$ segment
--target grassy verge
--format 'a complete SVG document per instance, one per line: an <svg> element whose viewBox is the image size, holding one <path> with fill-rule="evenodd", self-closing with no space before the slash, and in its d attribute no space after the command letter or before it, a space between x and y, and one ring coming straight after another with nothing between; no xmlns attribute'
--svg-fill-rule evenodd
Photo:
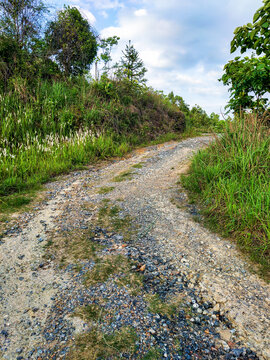
<svg viewBox="0 0 270 360"><path fill-rule="evenodd" d="M223 235L235 238L240 247L250 255L251 259L259 264L261 273L269 278L270 266L270 150L270 142L269 131L252 114L244 118L228 123L223 136L208 148L197 153L193 159L189 174L182 178L183 185L188 189L193 200L200 202L207 223L216 230L220 231Z"/></svg>

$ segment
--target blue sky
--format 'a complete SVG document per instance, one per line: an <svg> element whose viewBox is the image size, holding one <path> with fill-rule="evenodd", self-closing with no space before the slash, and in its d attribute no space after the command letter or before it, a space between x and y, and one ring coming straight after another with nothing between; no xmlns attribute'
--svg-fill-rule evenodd
<svg viewBox="0 0 270 360"><path fill-rule="evenodd" d="M120 57L126 43L131 40L143 60L148 71L146 75L148 85L167 93L171 91L183 97L187 103L192 106L196 104L201 105L209 114L213 111L217 113L223 112L229 97L228 90L217 80L222 74L223 67L228 60L234 58L235 54L230 55L230 42L233 36L234 29L251 21L254 13L262 4L261 0L112 0L78 0L54 1L55 10L62 8L64 4L77 6L84 15L103 37L118 35L121 39L118 46L113 53L113 58L116 62Z"/></svg>

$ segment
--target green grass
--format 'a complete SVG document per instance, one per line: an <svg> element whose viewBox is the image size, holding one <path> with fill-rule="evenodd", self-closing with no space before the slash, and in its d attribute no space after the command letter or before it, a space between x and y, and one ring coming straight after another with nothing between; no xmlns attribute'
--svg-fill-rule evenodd
<svg viewBox="0 0 270 360"><path fill-rule="evenodd" d="M112 334L104 334L97 327L90 330L90 331L84 334L77 337L75 343L74 347L68 355L68 359L77 360L83 360L87 359L91 360L102 359L117 359L121 358L121 354L124 353L132 354L136 351L136 346L137 336L135 330L130 327L122 328L118 331L116 331Z"/></svg>
<svg viewBox="0 0 270 360"><path fill-rule="evenodd" d="M32 198L28 196L20 195L16 194L16 195L5 197L0 198L0 211L2 211L4 212L8 210L10 211L14 211L19 209L24 206L29 204L31 202Z"/></svg>
<svg viewBox="0 0 270 360"><path fill-rule="evenodd" d="M110 204L110 199L103 199L103 204L99 210L97 218L97 224L102 227L104 227L113 231L119 233L123 236L123 241L126 242L130 241L136 234L136 229L134 225L130 216L129 215L119 216L121 209L119 206Z"/></svg>
<svg viewBox="0 0 270 360"><path fill-rule="evenodd" d="M226 129L223 136L206 149L198 152L193 159L189 175L182 178L182 184L189 190L192 200L200 202L207 224L224 235L235 238L241 249L250 255L251 259L260 265L260 271L269 278L270 264L270 137L269 131L258 121L254 115L250 115L227 124Z"/></svg>
<svg viewBox="0 0 270 360"><path fill-rule="evenodd" d="M115 280L117 285L125 288L133 295L138 295L142 291L143 283L143 274L138 273L131 270L132 266L136 264L132 262L124 256L120 255L112 255L104 258L96 258L95 261L96 262L92 270L85 274L85 278L84 282L85 286L92 286L96 284L105 282L114 275L118 275Z"/></svg>
<svg viewBox="0 0 270 360"><path fill-rule="evenodd" d="M85 260L94 260L98 259L97 253L103 249L103 245L93 241L94 234L92 230L80 231L82 232L74 231L64 233L60 233L52 239L49 239L47 243L44 246L46 250L45 258L49 258L53 257L62 267L64 267L71 263L76 264L76 271L81 271L81 262Z"/></svg>
<svg viewBox="0 0 270 360"><path fill-rule="evenodd" d="M128 180L131 180L132 178L133 172L130 170L126 170L128 171L124 171L115 177L113 179L114 182L120 182Z"/></svg>
<svg viewBox="0 0 270 360"><path fill-rule="evenodd" d="M77 309L74 314L74 316L78 316L84 320L85 321L89 322L89 323L93 321L98 321L102 319L106 313L105 309L99 305L92 303L93 304L86 305Z"/></svg>
<svg viewBox="0 0 270 360"><path fill-rule="evenodd" d="M160 298L158 294L153 294L155 295L149 295L146 300L148 301L148 309L150 312L160 314L169 318L174 318L172 317L177 316L177 311L182 302L182 301L181 297L177 298L173 298L165 302Z"/></svg>
<svg viewBox="0 0 270 360"><path fill-rule="evenodd" d="M140 163L132 165L133 168L139 169L143 168L144 163Z"/></svg>
<svg viewBox="0 0 270 360"><path fill-rule="evenodd" d="M161 350L157 348L154 348L150 350L143 356L142 360L157 360L162 359L162 354Z"/></svg>
<svg viewBox="0 0 270 360"><path fill-rule="evenodd" d="M115 255L117 256L109 256L103 259L104 260L98 259L96 259L96 263L92 270L88 272L87 272L85 276L85 286L89 286L94 285L98 283L105 282L114 274L124 272L126 271L128 264L127 260L124 256L120 255Z"/></svg>
<svg viewBox="0 0 270 360"><path fill-rule="evenodd" d="M98 194L107 194L112 191L113 191L115 187L102 187L98 190Z"/></svg>

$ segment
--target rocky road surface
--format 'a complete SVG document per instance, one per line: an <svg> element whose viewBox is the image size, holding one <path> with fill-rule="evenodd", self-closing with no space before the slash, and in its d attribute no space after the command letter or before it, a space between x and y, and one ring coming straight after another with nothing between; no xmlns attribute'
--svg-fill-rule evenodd
<svg viewBox="0 0 270 360"><path fill-rule="evenodd" d="M198 209L188 203L186 194L177 183L181 174L187 171L189 160L193 153L213 140L210 136L180 141L136 150L128 157L67 175L48 185L42 200L29 212L19 215L8 223L0 239L0 359L109 359L270 359L270 286L249 271L250 265L238 251L233 243L210 232L202 226ZM119 350L116 355L112 352L82 352L77 346L78 335L87 334L95 329L104 334L114 334L125 326L135 332L133 351L127 349ZM94 304L108 315L89 320L78 314L78 310ZM91 283L85 279L92 279L100 261L110 274ZM131 263L129 270L123 268L126 258ZM91 256L93 244L98 248L97 253ZM115 259L121 259L120 263L114 263ZM110 215L102 219L101 214ZM113 229L108 219L115 225Z"/></svg>

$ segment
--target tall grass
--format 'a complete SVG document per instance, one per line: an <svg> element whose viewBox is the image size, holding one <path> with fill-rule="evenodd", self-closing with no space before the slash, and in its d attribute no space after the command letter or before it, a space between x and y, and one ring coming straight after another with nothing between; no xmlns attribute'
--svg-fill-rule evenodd
<svg viewBox="0 0 270 360"><path fill-rule="evenodd" d="M176 130L181 130L183 126L183 121L179 121L182 115L176 107L166 102L162 97L146 88L133 87L127 82L114 82L108 79L89 83L83 77L65 81L38 81L34 89L27 86L21 78L13 78L8 91L0 92L0 208L4 197L33 187L46 181L53 176L82 165L101 159L116 156L122 156L133 146L153 139Z"/></svg>
<svg viewBox="0 0 270 360"><path fill-rule="evenodd" d="M47 135L43 141L36 137L32 138L21 144L10 153L7 152L5 148L0 151L0 195L6 195L12 192L17 192L24 189L30 188L46 181L51 177L59 174L79 166L92 162L97 159L102 159L114 156L121 156L127 152L130 148L127 142L123 141L119 142L115 142L111 136L107 135L94 136L88 129L80 130L67 137L56 135Z"/></svg>
<svg viewBox="0 0 270 360"><path fill-rule="evenodd" d="M270 151L270 131L253 115L248 115L228 123L222 137L217 139L210 147L201 151L195 155L192 162L189 175L182 179L183 184L190 192L193 198L200 200L207 222L226 235L234 236L241 248L250 254L251 258L261 264L263 272L269 272L270 268Z"/></svg>

